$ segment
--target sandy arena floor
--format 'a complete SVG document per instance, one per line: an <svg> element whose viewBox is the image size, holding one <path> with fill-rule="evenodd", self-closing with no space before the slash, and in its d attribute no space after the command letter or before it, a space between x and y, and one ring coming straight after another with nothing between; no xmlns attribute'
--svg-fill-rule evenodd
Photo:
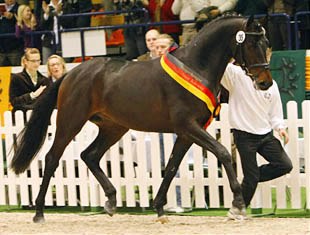
<svg viewBox="0 0 310 235"><path fill-rule="evenodd" d="M95 215L75 214L45 214L46 223L42 224L34 224L32 221L33 213L0 213L0 234L24 234L22 235L31 234L86 234L126 235L141 234L153 235L166 234L164 235L185 234L189 235L196 234L260 234L269 235L267 234L292 235L296 234L305 235L310 235L310 219L302 218L253 218L249 220L240 222L232 221L227 221L225 217L188 216L179 216L169 215L170 224L161 224L155 221L157 215L135 215L117 214L112 217L102 214Z"/></svg>

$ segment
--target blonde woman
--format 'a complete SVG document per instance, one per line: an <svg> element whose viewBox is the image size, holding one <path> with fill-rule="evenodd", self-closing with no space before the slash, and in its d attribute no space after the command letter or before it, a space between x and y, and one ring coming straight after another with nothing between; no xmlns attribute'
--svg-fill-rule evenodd
<svg viewBox="0 0 310 235"><path fill-rule="evenodd" d="M34 47L38 48L39 45L38 36L29 34L31 32L35 31L37 28L37 21L29 6L27 5L20 5L18 9L17 15L16 17L17 21L15 29L16 38L23 37L24 41L24 48L29 48Z"/></svg>
<svg viewBox="0 0 310 235"><path fill-rule="evenodd" d="M52 55L48 58L47 62L48 78L53 82L60 78L67 72L66 68L66 64L64 60L61 56L56 55Z"/></svg>
<svg viewBox="0 0 310 235"><path fill-rule="evenodd" d="M9 96L10 102L13 107L13 111L20 110L25 111L32 108L37 98L41 95L45 88L51 84L50 80L44 76L38 71L41 61L40 53L38 49L34 48L27 48L22 60L23 72L11 74L11 78L9 90Z"/></svg>

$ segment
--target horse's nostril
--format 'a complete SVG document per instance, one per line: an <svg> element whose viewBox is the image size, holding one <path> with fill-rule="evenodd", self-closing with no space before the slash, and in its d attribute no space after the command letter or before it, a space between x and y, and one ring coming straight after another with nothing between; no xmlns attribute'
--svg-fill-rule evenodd
<svg viewBox="0 0 310 235"><path fill-rule="evenodd" d="M257 84L260 88L265 90L269 88L272 84L272 82L266 81L260 81L262 82L258 82L258 84Z"/></svg>

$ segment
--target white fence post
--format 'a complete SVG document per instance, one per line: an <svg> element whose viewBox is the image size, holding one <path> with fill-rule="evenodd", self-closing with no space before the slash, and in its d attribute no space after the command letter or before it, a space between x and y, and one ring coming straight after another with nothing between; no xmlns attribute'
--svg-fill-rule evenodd
<svg viewBox="0 0 310 235"><path fill-rule="evenodd" d="M100 165L114 185L117 191L117 206L123 206L132 207L136 206L138 201L140 207L150 207L150 197L154 198L162 181L159 133L152 133L134 132L130 131L103 156ZM285 147L292 160L294 167L291 173L278 179L260 184L251 205L257 208L271 208L272 188L276 188L277 196L277 208L287 208L287 193L290 188L291 204L293 208L303 208L301 197L301 188L305 186L307 208L310 209L310 101L304 101L302 105L302 118L298 119L296 102L288 102L289 113L287 121L290 138L289 144ZM93 207L104 206L106 199L103 191L80 157L81 152L97 137L98 129L94 124L88 122L66 149L54 177L52 177L46 198L46 205L89 206ZM204 159L202 150L198 145L193 145L184 158L179 169L180 176L173 180L167 195L168 202L166 207L173 207L177 205L176 196L176 186L181 186L182 207L190 207L194 201L193 207L202 208L206 206L206 196L205 187L208 187L209 199L207 207L220 208L220 192L219 187L223 186L224 207L231 207L232 196L225 169L219 169L217 158L207 151L207 159ZM55 124L56 110L52 116L47 137L40 152L26 172L17 176L8 168L13 154L9 152L14 139L24 126L23 115L20 111L16 113L16 126L12 125L12 116L10 112L4 112L4 126L0 126L0 133L2 137L0 157L0 205L27 205L34 203L41 183L44 166L44 159L52 144L56 128ZM208 131L214 138L218 132L221 137L220 141L231 153L231 145L232 141L228 119L228 106L223 105L221 113L221 121L215 121L209 126ZM165 164L167 164L172 150L175 137L171 134L163 134L164 142ZM242 180L242 172L237 151L237 171L238 181ZM303 153L305 173L300 173L300 157ZM302 140L304 145L299 145Z"/></svg>
<svg viewBox="0 0 310 235"><path fill-rule="evenodd" d="M304 141L303 147L304 149L304 155L305 163L304 161L305 167L305 177L306 197L306 203L307 209L310 209L310 101L303 101L302 106L303 125Z"/></svg>

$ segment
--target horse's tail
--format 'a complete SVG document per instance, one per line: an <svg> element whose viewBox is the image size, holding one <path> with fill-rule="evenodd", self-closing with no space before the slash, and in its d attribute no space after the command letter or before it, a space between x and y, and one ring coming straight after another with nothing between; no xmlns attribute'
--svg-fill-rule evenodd
<svg viewBox="0 0 310 235"><path fill-rule="evenodd" d="M61 83L65 76L63 76L51 85L38 99L34 106L29 120L23 129L18 136L16 143L13 144L14 150L14 155L11 162L11 167L13 171L17 174L24 172L28 167L41 148L44 142L50 120L51 115L55 107L57 101L58 91Z"/></svg>

